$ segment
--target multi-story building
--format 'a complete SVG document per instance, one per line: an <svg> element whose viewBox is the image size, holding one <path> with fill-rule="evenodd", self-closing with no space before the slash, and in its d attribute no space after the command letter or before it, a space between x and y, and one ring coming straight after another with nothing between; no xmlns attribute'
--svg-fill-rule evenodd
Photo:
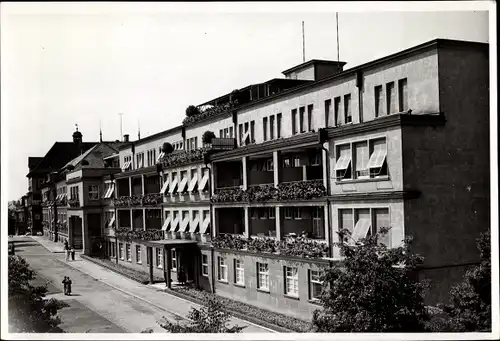
<svg viewBox="0 0 500 341"><path fill-rule="evenodd" d="M103 218L88 223L100 227L106 256L122 264L165 278L168 285L177 282L182 271L198 287L266 309L306 318L317 308L320 269L342 260L336 243L339 229L350 229L353 239L363 238L387 226L391 229L382 241L390 247L397 247L406 236L413 236L413 250L426 258L419 275L432 280L429 302L446 300L449 286L459 280L466 267L479 261L474 239L489 226L489 75L488 44L438 39L344 71L344 62L312 60L284 71L284 78L242 88L197 106L200 112L189 115L180 126L133 142L126 140L116 153L103 159L109 165L119 166L121 171L101 177ZM212 132L217 137L208 141L206 132ZM83 228L83 244L90 234Z"/></svg>

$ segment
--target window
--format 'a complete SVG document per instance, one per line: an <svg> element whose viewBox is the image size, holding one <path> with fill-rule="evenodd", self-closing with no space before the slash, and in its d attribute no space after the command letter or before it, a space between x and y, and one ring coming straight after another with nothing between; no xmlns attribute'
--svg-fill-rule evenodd
<svg viewBox="0 0 500 341"><path fill-rule="evenodd" d="M221 128L219 132L219 137L222 138L223 138L223 131Z"/></svg>
<svg viewBox="0 0 500 341"><path fill-rule="evenodd" d="M379 117L383 115L384 106L383 105L383 89L381 85L377 86L376 85L374 89L375 103L375 117Z"/></svg>
<svg viewBox="0 0 500 341"><path fill-rule="evenodd" d="M136 262L140 264L142 263L141 252L141 247L140 245L136 245Z"/></svg>
<svg viewBox="0 0 500 341"><path fill-rule="evenodd" d="M355 155L355 162L354 162L356 178L361 179L365 178L369 178L369 171L367 167L369 159L368 150L368 143L366 141L354 143Z"/></svg>
<svg viewBox="0 0 500 341"><path fill-rule="evenodd" d="M88 196L89 200L99 200L99 186L97 185L89 185L88 188Z"/></svg>
<svg viewBox="0 0 500 341"><path fill-rule="evenodd" d="M72 186L74 187L70 187L70 198L73 200L79 200L79 187L77 186ZM47 194L46 192L47 198L49 193L47 192Z"/></svg>
<svg viewBox="0 0 500 341"><path fill-rule="evenodd" d="M271 208L267 208L268 214L268 219L275 219L275 215L276 211L274 207L269 207Z"/></svg>
<svg viewBox="0 0 500 341"><path fill-rule="evenodd" d="M341 97L336 97L334 100L334 122L335 126L339 126L340 124L339 119L340 115L340 107Z"/></svg>
<svg viewBox="0 0 500 341"><path fill-rule="evenodd" d="M126 244L126 257L127 261L132 261L131 250L131 246L130 244Z"/></svg>
<svg viewBox="0 0 500 341"><path fill-rule="evenodd" d="M310 157L310 162L311 166L320 166L322 163L322 151L320 150L316 152Z"/></svg>
<svg viewBox="0 0 500 341"><path fill-rule="evenodd" d="M275 116L273 115L269 117L269 132L270 140L273 140L274 138L274 134Z"/></svg>
<svg viewBox="0 0 500 341"><path fill-rule="evenodd" d="M284 212L284 218L289 220L293 219L293 208L291 207L285 207Z"/></svg>
<svg viewBox="0 0 500 341"><path fill-rule="evenodd" d="M305 132L305 123L304 121L305 107L300 107L299 110L299 123L300 131L301 133Z"/></svg>
<svg viewBox="0 0 500 341"><path fill-rule="evenodd" d="M387 107L387 114L395 113L396 111L396 104L395 89L394 82L390 82L386 84Z"/></svg>
<svg viewBox="0 0 500 341"><path fill-rule="evenodd" d="M351 95L349 94L344 96L344 104L345 124L353 122L352 121L351 108Z"/></svg>
<svg viewBox="0 0 500 341"><path fill-rule="evenodd" d="M194 140L194 149L196 150L198 145L197 141L198 141L197 137L195 137Z"/></svg>
<svg viewBox="0 0 500 341"><path fill-rule="evenodd" d="M277 138L281 138L282 132L281 134L282 119L282 115L283 114L279 113L277 115Z"/></svg>
<svg viewBox="0 0 500 341"><path fill-rule="evenodd" d="M116 256L116 246L115 242L111 242L111 247L110 251L111 257L115 258Z"/></svg>
<svg viewBox="0 0 500 341"><path fill-rule="evenodd" d="M244 277L244 264L243 260L235 259L234 260L234 272L235 270L234 276L234 280L236 284L244 285L245 284Z"/></svg>
<svg viewBox="0 0 500 341"><path fill-rule="evenodd" d="M152 255L150 255L149 248L147 248L146 257L146 263L149 267L150 264Z"/></svg>
<svg viewBox="0 0 500 341"><path fill-rule="evenodd" d="M318 300L322 292L323 283L320 279L320 272L315 270L309 270L309 299L312 300Z"/></svg>
<svg viewBox="0 0 500 341"><path fill-rule="evenodd" d="M372 229L371 233L379 233L381 228L390 228L389 213L389 208L377 208L372 210L373 219L372 224ZM391 247L390 236L390 230L384 235L379 235L378 242L383 244L387 246L387 247Z"/></svg>
<svg viewBox="0 0 500 341"><path fill-rule="evenodd" d="M208 277L209 273L208 256L209 255L203 254L202 255L202 275Z"/></svg>
<svg viewBox="0 0 500 341"><path fill-rule="evenodd" d="M269 290L269 271L268 264L266 263L257 263L258 280L257 287L262 290Z"/></svg>
<svg viewBox="0 0 500 341"><path fill-rule="evenodd" d="M177 269L177 262L176 253L175 249L172 249L171 252L171 267L173 271L176 271ZM175 212L174 215L175 217Z"/></svg>
<svg viewBox="0 0 500 341"><path fill-rule="evenodd" d="M339 209L339 230L346 229L348 230L352 233L354 226L353 214L352 209Z"/></svg>
<svg viewBox="0 0 500 341"><path fill-rule="evenodd" d="M285 277L285 294L288 295L294 296L298 296L298 268L294 267L288 267L284 266L285 270L284 269Z"/></svg>
<svg viewBox="0 0 500 341"><path fill-rule="evenodd" d="M408 93L407 80L406 78L398 81L399 102L399 110L400 112L409 110L408 101Z"/></svg>
<svg viewBox="0 0 500 341"><path fill-rule="evenodd" d="M352 239L355 241L366 237L371 226L370 211L369 209L354 209L355 224L354 229L352 235Z"/></svg>
<svg viewBox="0 0 500 341"><path fill-rule="evenodd" d="M370 178L374 178L382 176L388 176L386 157L387 153L386 138L381 138L383 139L370 140L370 157L366 167L369 171Z"/></svg>
<svg viewBox="0 0 500 341"><path fill-rule="evenodd" d="M122 261L124 258L124 250L123 243L119 243L119 257Z"/></svg>
<svg viewBox="0 0 500 341"><path fill-rule="evenodd" d="M351 179L351 152L350 145L341 145L337 147L337 152L336 154L337 158L335 168L337 182L344 179Z"/></svg>
<svg viewBox="0 0 500 341"><path fill-rule="evenodd" d="M285 207L284 209L284 213L285 219L290 220L294 219L295 220L301 220L303 216L302 213L302 209L299 207Z"/></svg>
<svg viewBox="0 0 500 341"><path fill-rule="evenodd" d="M250 123L250 142L253 143L255 142L255 134L254 136L255 130L255 121L252 120Z"/></svg>
<svg viewBox="0 0 500 341"><path fill-rule="evenodd" d="M267 141L267 119L268 121L267 117L264 117L263 120L263 140L266 141Z"/></svg>
<svg viewBox="0 0 500 341"><path fill-rule="evenodd" d="M297 109L292 109L291 113L292 119L292 135L298 134L297 133Z"/></svg>
<svg viewBox="0 0 500 341"><path fill-rule="evenodd" d="M218 280L221 281L227 282L228 281L227 276L227 263L225 258L219 256L218 259Z"/></svg>
<svg viewBox="0 0 500 341"><path fill-rule="evenodd" d="M308 105L307 109L308 113L308 130L310 133L313 129L313 122L312 118L313 110L313 105L311 104L312 105Z"/></svg>
<svg viewBox="0 0 500 341"><path fill-rule="evenodd" d="M312 207L312 216L313 236L316 238L324 239L324 235L323 216L323 207Z"/></svg>
<svg viewBox="0 0 500 341"><path fill-rule="evenodd" d="M233 138L234 137L233 134L233 127L231 127L233 126L229 127L229 138Z"/></svg>
<svg viewBox="0 0 500 341"><path fill-rule="evenodd" d="M163 259L162 248L156 248L156 267L159 268L163 268Z"/></svg>
<svg viewBox="0 0 500 341"><path fill-rule="evenodd" d="M325 125L326 127L331 126L330 122L331 116L331 99L327 99L329 100L325 100L324 109L325 107Z"/></svg>
<svg viewBox="0 0 500 341"><path fill-rule="evenodd" d="M239 144L242 145L243 143L243 124L239 124Z"/></svg>

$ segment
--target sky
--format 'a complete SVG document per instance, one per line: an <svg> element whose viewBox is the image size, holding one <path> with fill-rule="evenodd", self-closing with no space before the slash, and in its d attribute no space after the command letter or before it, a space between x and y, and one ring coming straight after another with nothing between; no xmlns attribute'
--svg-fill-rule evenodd
<svg viewBox="0 0 500 341"><path fill-rule="evenodd" d="M7 177L8 200L17 199L27 192L27 156L43 156L56 141L71 141L76 123L86 142L99 141L99 128L101 124L104 140L120 139L120 119L118 113L123 113L123 133L136 140L139 124L142 138L181 124L187 106L200 104L244 86L283 76L281 71L302 63L302 20L305 26L305 59L337 59L335 11L339 11L339 42L340 60L347 62L345 69L391 54L436 38L489 42L489 28L488 11L476 11L444 11L407 11L401 6L398 11L384 11L384 3L372 8L372 12L364 12L368 7L349 8L323 3L323 7L304 4L295 11L296 5L278 4L268 9L235 3L226 6L221 10L210 10L205 6L184 6L182 10L149 3L142 8L116 3L69 4L65 3L37 4L2 3L1 38L2 155L3 175Z"/></svg>

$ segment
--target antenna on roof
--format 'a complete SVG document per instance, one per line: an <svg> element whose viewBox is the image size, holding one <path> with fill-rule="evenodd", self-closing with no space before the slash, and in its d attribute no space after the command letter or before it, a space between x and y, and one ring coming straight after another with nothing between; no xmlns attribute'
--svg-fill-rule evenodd
<svg viewBox="0 0 500 341"><path fill-rule="evenodd" d="M138 119L138 138L140 141L140 123Z"/></svg>
<svg viewBox="0 0 500 341"><path fill-rule="evenodd" d="M121 141L123 141L123 137L122 124L122 119L123 113L118 113L118 114L120 117L120 137Z"/></svg>
<svg viewBox="0 0 500 341"><path fill-rule="evenodd" d="M100 134L100 141L102 144L102 131L101 124L101 120L99 120L99 124Z"/></svg>
<svg viewBox="0 0 500 341"><path fill-rule="evenodd" d="M305 62L305 38L304 25L304 21L302 21L302 34L303 56L303 62Z"/></svg>
<svg viewBox="0 0 500 341"><path fill-rule="evenodd" d="M339 64L339 38L338 21L338 12L336 12L336 25L337 33L336 31L337 35L337 61Z"/></svg>

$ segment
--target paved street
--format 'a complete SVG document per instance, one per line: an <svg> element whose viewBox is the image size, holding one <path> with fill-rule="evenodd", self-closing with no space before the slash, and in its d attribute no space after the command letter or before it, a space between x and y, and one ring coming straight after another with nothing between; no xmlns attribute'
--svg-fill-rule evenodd
<svg viewBox="0 0 500 341"><path fill-rule="evenodd" d="M165 332L156 322L164 317L172 321L183 319L187 314L191 307L197 305L159 291L154 287L140 284L88 261L78 258L73 262L65 263L64 253L53 253L29 237L15 237L16 243L16 254L23 256L38 275L37 283L48 283L50 297L66 300L71 306L62 310L62 328L68 332L109 332L113 333L128 332L138 333L147 328L151 328L156 332ZM270 332L265 328L234 318L230 322L248 326L243 332ZM69 297L62 294L63 286L61 282L64 276L69 276L73 282L72 289L73 295Z"/></svg>

